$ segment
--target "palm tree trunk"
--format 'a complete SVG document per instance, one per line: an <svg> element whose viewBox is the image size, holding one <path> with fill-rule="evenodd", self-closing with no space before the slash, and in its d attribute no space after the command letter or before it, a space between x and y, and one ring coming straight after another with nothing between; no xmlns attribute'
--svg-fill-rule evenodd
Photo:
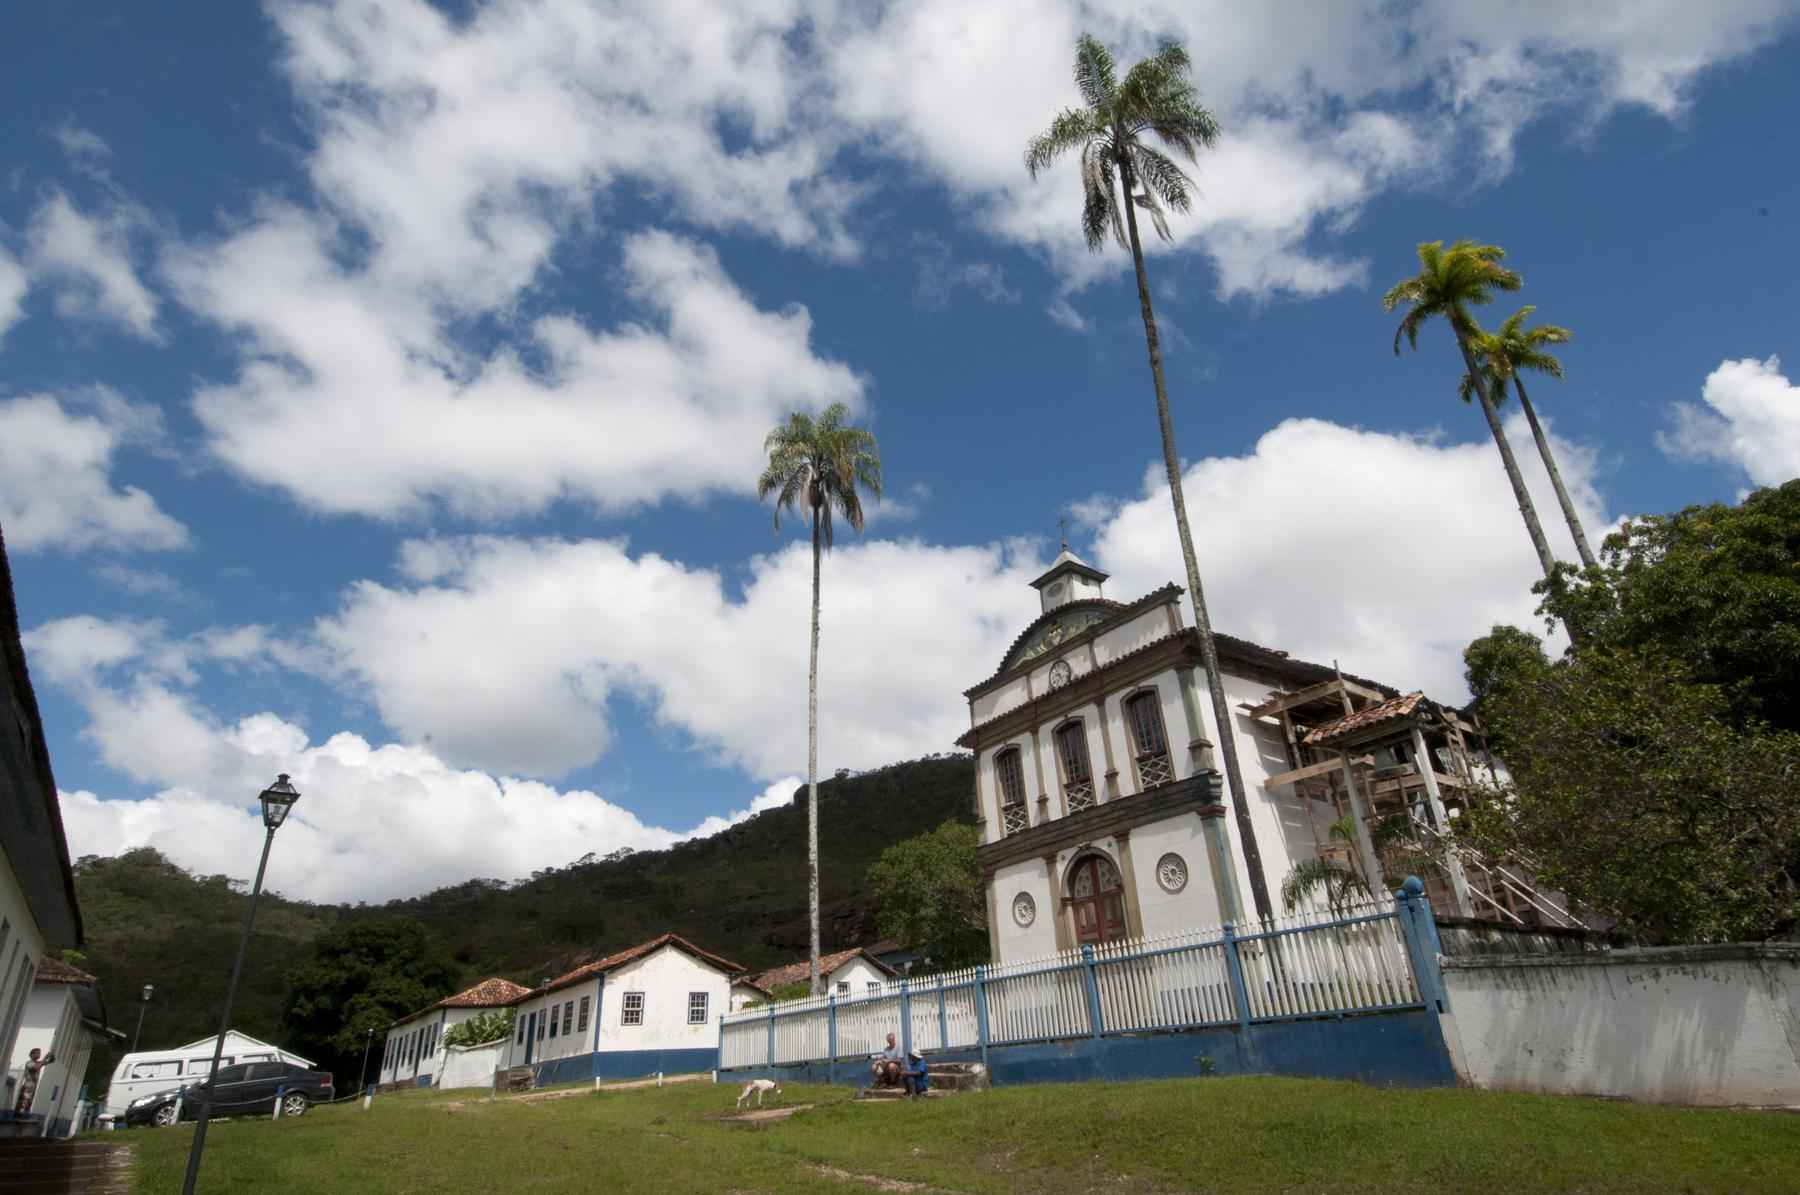
<svg viewBox="0 0 1800 1195"><path fill-rule="evenodd" d="M1564 484L1547 437L1543 431L1519 375L1516 371L1513 376L1513 384L1568 525L1575 545L1585 568L1597 567L1597 561L1590 547L1580 520Z"/></svg>
<svg viewBox="0 0 1800 1195"><path fill-rule="evenodd" d="M809 990L814 996L821 992L820 959L820 879L818 825L817 760L818 721L818 669L821 597L821 511L815 503L812 513L812 550L813 564L808 703L808 798L807 810L809 933Z"/></svg>
<svg viewBox="0 0 1800 1195"><path fill-rule="evenodd" d="M1254 903L1260 920L1268 923L1274 916L1240 769L1231 714L1223 686L1211 625L1187 518L1179 463L1167 395L1158 336L1132 197L1133 187L1130 171L1121 162L1119 171L1124 190L1124 202L1156 400L1158 420L1177 530L1183 554L1189 593L1192 601L1225 772Z"/></svg>
<svg viewBox="0 0 1800 1195"><path fill-rule="evenodd" d="M1514 491L1517 502L1545 576L1552 576L1556 564L1515 457L1503 429L1485 379L1478 370L1464 330L1453 313L1451 323L1468 372L1475 380L1475 390L1485 417L1502 458L1504 468Z"/></svg>

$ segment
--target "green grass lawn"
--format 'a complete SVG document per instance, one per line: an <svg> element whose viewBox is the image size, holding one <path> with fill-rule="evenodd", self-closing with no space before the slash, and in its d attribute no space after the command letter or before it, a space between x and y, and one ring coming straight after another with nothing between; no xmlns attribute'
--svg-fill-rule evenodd
<svg viewBox="0 0 1800 1195"><path fill-rule="evenodd" d="M357 1195L602 1192L853 1192L879 1189L870 1177L922 1185L884 1188L982 1193L1358 1191L1379 1192L1800 1192L1800 1117L1786 1114L1683 1109L1474 1091L1389 1091L1336 1082L1268 1078L1220 1078L1134 1083L1017 1087L920 1103L853 1103L843 1088L788 1088L781 1103L817 1105L788 1119L753 1125L729 1121L736 1092L706 1084L487 1104L481 1092L409 1092L380 1097L366 1114L357 1103L312 1111L300 1121L227 1121L210 1132L200 1190ZM132 1131L138 1195L179 1192L191 1128Z"/></svg>

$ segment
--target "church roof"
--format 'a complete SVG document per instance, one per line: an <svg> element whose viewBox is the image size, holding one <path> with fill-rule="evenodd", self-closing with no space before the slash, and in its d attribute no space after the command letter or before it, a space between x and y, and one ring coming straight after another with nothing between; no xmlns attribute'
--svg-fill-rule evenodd
<svg viewBox="0 0 1800 1195"><path fill-rule="evenodd" d="M1103 582L1108 579L1109 575L1095 568L1076 556L1064 545L1057 557L1053 560L1048 570L1030 584L1035 588L1041 588L1056 577L1068 572L1073 572L1087 577L1097 582Z"/></svg>

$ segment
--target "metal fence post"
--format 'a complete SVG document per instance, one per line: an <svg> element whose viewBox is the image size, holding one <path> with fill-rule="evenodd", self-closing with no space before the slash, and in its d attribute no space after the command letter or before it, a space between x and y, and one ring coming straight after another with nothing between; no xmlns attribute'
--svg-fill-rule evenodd
<svg viewBox="0 0 1800 1195"><path fill-rule="evenodd" d="M827 1061L828 1083L835 1082L835 1061L838 1055L837 1011L835 997L835 992L828 993L828 1057Z"/></svg>
<svg viewBox="0 0 1800 1195"><path fill-rule="evenodd" d="M948 1049L947 1014L946 997L942 975L938 975L937 980L938 1014L939 1034L939 1049Z"/></svg>
<svg viewBox="0 0 1800 1195"><path fill-rule="evenodd" d="M1440 950L1434 918L1422 881L1417 876L1408 876L1400 890L1395 894L1398 918L1421 1001L1434 1013L1445 1012L1447 1001L1438 962Z"/></svg>
<svg viewBox="0 0 1800 1195"><path fill-rule="evenodd" d="M985 967L978 965L975 969L974 984L978 1039L982 1063L985 1069L988 1065L988 1054L990 1031L985 985Z"/></svg>
<svg viewBox="0 0 1800 1195"><path fill-rule="evenodd" d="M1092 945L1084 944L1081 949L1090 1022L1091 1036L1095 1038L1102 1036L1103 1028L1101 1008L1097 980L1097 970Z"/></svg>
<svg viewBox="0 0 1800 1195"><path fill-rule="evenodd" d="M1231 985L1239 1025L1247 1029L1250 1018L1251 1009L1238 946L1238 939L1233 923L1227 922L1222 926L1224 954Z"/></svg>
<svg viewBox="0 0 1800 1195"><path fill-rule="evenodd" d="M767 1033L767 1065L773 1067L775 1060L775 1016L774 1005L772 1001L768 1006Z"/></svg>
<svg viewBox="0 0 1800 1195"><path fill-rule="evenodd" d="M901 1040L902 1052L910 1056L912 1049L912 1026L911 1022L909 980L902 978L900 989Z"/></svg>

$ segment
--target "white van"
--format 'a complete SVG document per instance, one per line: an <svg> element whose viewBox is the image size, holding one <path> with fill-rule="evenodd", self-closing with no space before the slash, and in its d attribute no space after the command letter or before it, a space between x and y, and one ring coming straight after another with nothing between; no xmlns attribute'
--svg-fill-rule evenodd
<svg viewBox="0 0 1800 1195"><path fill-rule="evenodd" d="M217 1037L209 1037L181 1046L156 1050L144 1050L124 1055L114 1072L107 1092L104 1113L121 1117L133 1100L179 1087L203 1078L209 1073ZM232 1029L227 1036L220 1066L241 1062L280 1060L311 1069L314 1065L311 1061Z"/></svg>

